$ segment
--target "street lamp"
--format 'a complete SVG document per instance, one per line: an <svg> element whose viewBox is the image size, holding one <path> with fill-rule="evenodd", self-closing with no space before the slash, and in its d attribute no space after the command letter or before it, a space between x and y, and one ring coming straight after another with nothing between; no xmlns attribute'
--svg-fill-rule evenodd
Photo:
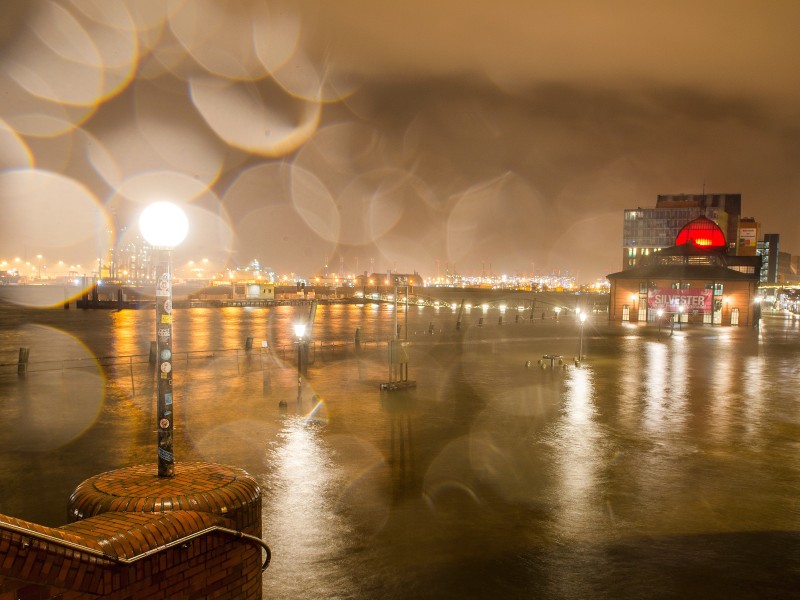
<svg viewBox="0 0 800 600"><path fill-rule="evenodd" d="M582 359L583 334L584 324L587 317L586 313L581 312L579 316L580 322L580 337L579 352L578 361L580 362Z"/></svg>
<svg viewBox="0 0 800 600"><path fill-rule="evenodd" d="M720 320L720 324L724 326L724 321L726 309L729 307L730 299L728 296L723 296L722 312Z"/></svg>
<svg viewBox="0 0 800 600"><path fill-rule="evenodd" d="M188 220L183 210L172 202L158 201L146 207L140 216L139 225L143 238L157 250L155 303L158 392L157 403L157 421L158 441L157 452L159 477L174 477L175 463L173 448L173 433L174 417L173 402L172 335L172 277L171 250L184 240L188 232Z"/></svg>
<svg viewBox="0 0 800 600"><path fill-rule="evenodd" d="M661 328L663 313L664 315L664 310L660 308L660 309L657 310L658 323L659 333L661 329Z"/></svg>
<svg viewBox="0 0 800 600"><path fill-rule="evenodd" d="M558 320L560 312L561 312L561 307L557 306L554 309L555 315L555 319Z"/></svg>
<svg viewBox="0 0 800 600"><path fill-rule="evenodd" d="M294 324L294 330L297 337L297 345L298 349L297 356L297 374L298 378L297 393L297 399L298 403L301 402L301 385L302 363L302 349L306 327L304 322Z"/></svg>

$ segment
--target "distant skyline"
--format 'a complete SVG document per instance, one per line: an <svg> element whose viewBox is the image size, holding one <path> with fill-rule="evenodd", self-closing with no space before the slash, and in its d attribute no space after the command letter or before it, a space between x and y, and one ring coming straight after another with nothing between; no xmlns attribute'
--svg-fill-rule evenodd
<svg viewBox="0 0 800 600"><path fill-rule="evenodd" d="M246 264L254 258L280 272L319 273L327 257L336 271L343 255L348 270L388 270L433 274L451 264L460 273L518 273L568 271L587 282L621 269L623 209L654 206L658 194L741 193L743 215L760 221L763 233L780 233L782 250L799 254L800 77L796 75L800 5L792 2L583 2L464 1L377 3L352 0L287 2L187 0L109 0L100 7L81 2L11 0L0 23L0 205L3 211L0 257L27 252L70 262L91 263L109 244L127 241L108 237L115 224L133 226L144 204L159 197L187 205L191 226L187 242L175 251L176 259Z"/></svg>

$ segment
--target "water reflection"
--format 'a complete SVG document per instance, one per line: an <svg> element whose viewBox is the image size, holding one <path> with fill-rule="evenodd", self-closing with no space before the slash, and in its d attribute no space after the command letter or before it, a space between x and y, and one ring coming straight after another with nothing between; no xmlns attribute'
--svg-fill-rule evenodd
<svg viewBox="0 0 800 600"><path fill-rule="evenodd" d="M26 325L17 329L13 337L20 348L33 349L34 360L28 367L29 375L3 381L0 408L0 420L5 428L0 443L0 452L43 452L52 451L67 445L94 425L103 407L106 383L103 371L89 349L77 339L64 331L41 325ZM68 359L60 351L67 352Z"/></svg>
<svg viewBox="0 0 800 600"><path fill-rule="evenodd" d="M593 537L601 526L596 520L602 516L595 509L597 502L597 480L600 470L607 459L607 451L602 445L601 433L597 425L592 370L584 367L570 371L566 382L562 414L550 443L554 448L554 458L556 471L554 497L557 506L554 525L558 536L570 539Z"/></svg>
<svg viewBox="0 0 800 600"><path fill-rule="evenodd" d="M337 536L333 536L329 526L335 523L327 497L331 483L331 474L328 466L331 461L331 456L320 438L322 427L305 419L296 417L288 420L268 451L268 461L273 465L274 476L269 479L268 500L268 509L265 519L265 531L282 552L274 555L272 567L278 567L275 571L280 573L281 584L289 595L294 591L298 597L303 595L302 590L319 590L318 586L324 585L324 576L315 568L312 572L307 568L309 564L324 565L321 555L329 551L330 546L338 542Z"/></svg>
<svg viewBox="0 0 800 600"><path fill-rule="evenodd" d="M796 443L800 412L791 383L799 372L796 330L770 320L759 330L687 327L672 334L652 328L595 325L584 339L588 357L578 368L568 361L566 370L535 367L542 354L573 355L579 345L577 328L553 321L498 324L493 317L478 327L479 310L457 330L455 314L427 309L409 311L410 372L418 387L399 394L380 392L388 373L385 338L393 331L394 314L383 306L319 306L313 341L348 343L347 349L318 353L303 377L299 403L292 323L308 309L292 306L227 312L197 309L176 316L176 451L180 460L210 460L244 467L258 478L264 493L264 536L275 554L264 584L265 598L651 597L655 580L668 597L708 597L726 585L729 576L776 581L777 591L795 590L790 577L798 569L800 461ZM131 369L102 367L112 381L103 384L99 416L63 446L20 447L18 433L8 428L0 454L0 511L56 525L63 523L63 500L79 481L104 470L153 460L153 372L146 358L153 327L151 311L44 313L58 328L35 340L32 352L94 357L130 351L143 359ZM27 393L14 378L4 377L1 411L21 431L42 425L42 415L56 415L47 378L30 379ZM269 345L244 351L244 340L261 336ZM14 351L21 338L7 335L4 352ZM360 326L363 343L358 350L351 339Z"/></svg>
<svg viewBox="0 0 800 600"><path fill-rule="evenodd" d="M266 479L264 530L273 548L280 547L281 553L275 553L270 569L277 567L266 583L267 595L290 598L309 597L327 598L344 597L341 592L358 587L353 580L358 574L349 571L342 562L357 540L356 534L371 534L381 528L388 514L388 501L383 495L384 483L369 475L381 470L380 454L361 440L352 436L325 436L324 423L305 417L294 416L284 419L284 426L267 449L267 460L271 466L271 475Z"/></svg>
<svg viewBox="0 0 800 600"><path fill-rule="evenodd" d="M416 399L414 394L401 390L395 394L384 394L381 399L381 405L388 416L389 426L387 458L391 473L393 503L397 503L413 490L413 484L415 476L415 455L413 444L412 412Z"/></svg>

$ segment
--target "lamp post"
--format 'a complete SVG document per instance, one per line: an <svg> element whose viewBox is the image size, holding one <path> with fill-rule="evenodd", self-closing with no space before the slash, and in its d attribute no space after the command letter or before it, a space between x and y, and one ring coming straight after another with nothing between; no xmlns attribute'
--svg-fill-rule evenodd
<svg viewBox="0 0 800 600"><path fill-rule="evenodd" d="M582 360L583 333L584 326L587 316L585 312L581 312L579 316L580 322L580 339L579 350L578 361Z"/></svg>
<svg viewBox="0 0 800 600"><path fill-rule="evenodd" d="M664 309L659 309L657 310L658 324L658 329L660 333L662 322L662 318L664 313Z"/></svg>
<svg viewBox="0 0 800 600"><path fill-rule="evenodd" d="M722 311L720 322L720 325L724 325L725 313L727 308L729 307L730 299L728 296L723 296Z"/></svg>
<svg viewBox="0 0 800 600"><path fill-rule="evenodd" d="M139 225L143 238L156 249L156 288L155 292L156 304L156 339L158 390L157 405L157 425L158 439L157 452L159 477L174 477L175 463L173 448L174 409L173 400L172 335L172 277L171 250L184 240L188 232L188 220L183 210L172 202L158 201L146 207L139 218Z"/></svg>
<svg viewBox="0 0 800 600"><path fill-rule="evenodd" d="M555 320L558 321L560 312L561 312L561 307L557 306L554 308L555 316Z"/></svg>
<svg viewBox="0 0 800 600"><path fill-rule="evenodd" d="M306 328L305 323L296 323L294 326L294 330L297 337L297 343L298 350L297 357L297 373L298 377L297 398L298 403L301 402L301 387L302 365L302 352L303 340Z"/></svg>

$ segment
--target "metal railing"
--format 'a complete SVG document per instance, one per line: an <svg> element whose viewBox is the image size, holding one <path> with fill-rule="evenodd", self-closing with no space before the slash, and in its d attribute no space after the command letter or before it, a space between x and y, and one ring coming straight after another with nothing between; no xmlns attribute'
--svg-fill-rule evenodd
<svg viewBox="0 0 800 600"><path fill-rule="evenodd" d="M128 370L133 384L134 367L153 363L153 353L143 354L42 360L29 360L26 355L24 364L9 352L0 357L0 369L14 367L21 373L28 373L93 368L100 367L104 369L123 368ZM188 365L192 360L209 359L235 359L238 372L242 358L257 355L262 359L258 368L264 370L264 359L271 356L286 362L295 362L297 354L297 341L290 341L259 347L252 347L252 338L248 338L245 348L227 348L200 350L173 351L173 360L183 362ZM312 364L317 358L323 361L336 359L356 350L363 351L387 347L391 339L387 337L361 337L328 341L312 340L305 342L308 348L306 356ZM559 321L557 317L549 315L547 319L534 318L530 311L523 313L512 311L507 315L489 318L472 315L473 323L465 324L465 328L472 327L490 328L495 326L555 324ZM440 325L431 322L427 329L406 331L401 324L399 334L401 339L420 340L447 333ZM563 315L561 320L568 320Z"/></svg>
<svg viewBox="0 0 800 600"><path fill-rule="evenodd" d="M25 542L25 537L60 546L98 558L121 564L130 565L171 548L178 546L187 547L192 540L210 533L219 532L259 545L265 552L265 559L261 567L263 573L268 567L271 560L271 551L268 545L258 537L236 530L215 525L206 528L141 553L133 557L120 557L106 553L100 550L44 533L39 532L20 526L0 521L0 529L18 534L22 537L22 547L26 548L31 544Z"/></svg>

